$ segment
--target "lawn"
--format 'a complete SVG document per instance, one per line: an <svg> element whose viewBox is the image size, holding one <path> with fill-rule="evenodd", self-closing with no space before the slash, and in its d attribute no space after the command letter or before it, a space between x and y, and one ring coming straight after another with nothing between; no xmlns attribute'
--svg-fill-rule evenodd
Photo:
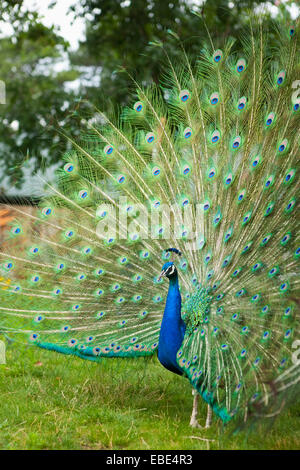
<svg viewBox="0 0 300 470"><path fill-rule="evenodd" d="M188 380L167 371L159 364L157 357L130 359L103 359L99 364L13 342L7 345L6 356L6 365L0 365L0 449L149 449L153 450L172 449L184 450L199 449L300 449L300 402L279 417L272 428L262 425L251 431L233 434L231 424L224 428L220 420L214 417L211 429L192 429L189 424L193 398ZM12 296L0 291L0 302L2 306L14 303L15 307L34 309L33 298L26 299ZM202 401L199 406L199 423L204 426L206 415L206 404ZM2 289L7 290L8 280ZM0 333L0 340L5 338Z"/></svg>
<svg viewBox="0 0 300 470"><path fill-rule="evenodd" d="M262 426L249 433L232 434L230 427L223 429L219 420L214 418L212 426L209 430L193 429L188 426L192 404L191 388L186 380L163 369L158 362L156 357L149 359L105 359L99 364L84 361L74 357L64 356L35 348L13 344L7 348L7 365L0 365L0 449L150 449L154 450L169 449L294 449L300 448L300 405L294 407L280 417L270 430ZM201 424L204 424L206 409L205 403L201 403L199 416Z"/></svg>

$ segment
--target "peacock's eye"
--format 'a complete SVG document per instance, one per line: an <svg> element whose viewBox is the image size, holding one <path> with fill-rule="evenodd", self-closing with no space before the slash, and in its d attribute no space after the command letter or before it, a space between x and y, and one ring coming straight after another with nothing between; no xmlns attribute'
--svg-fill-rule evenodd
<svg viewBox="0 0 300 470"><path fill-rule="evenodd" d="M232 147L234 149L238 149L241 144L241 138L240 136L236 136L233 140Z"/></svg>
<svg viewBox="0 0 300 470"><path fill-rule="evenodd" d="M185 138L188 139L192 136L192 129L188 127L188 128L185 129L183 133Z"/></svg>
<svg viewBox="0 0 300 470"><path fill-rule="evenodd" d="M223 52L219 49L215 51L213 55L213 59L215 63L217 63L221 62L221 61L223 57Z"/></svg>
<svg viewBox="0 0 300 470"><path fill-rule="evenodd" d="M126 177L124 175L120 175L117 180L118 180L118 183L121 184L125 181Z"/></svg>
<svg viewBox="0 0 300 470"><path fill-rule="evenodd" d="M283 69L282 71L280 71L276 79L276 82L279 87L282 83L283 83L285 79L286 73Z"/></svg>
<svg viewBox="0 0 300 470"><path fill-rule="evenodd" d="M69 173L73 172L74 168L74 167L75 166L70 163L66 164L65 163L64 168L65 172Z"/></svg>
<svg viewBox="0 0 300 470"><path fill-rule="evenodd" d="M155 140L155 136L153 132L148 132L146 135L146 142L150 144L154 142Z"/></svg>
<svg viewBox="0 0 300 470"><path fill-rule="evenodd" d="M79 197L82 199L84 199L88 197L88 192L85 190L81 190L79 193Z"/></svg>
<svg viewBox="0 0 300 470"><path fill-rule="evenodd" d="M114 149L113 146L112 146L108 144L108 146L107 144L104 148L104 153L109 156L110 155L112 154Z"/></svg>
<svg viewBox="0 0 300 470"><path fill-rule="evenodd" d="M213 93L210 97L210 102L212 105L216 105L219 102L220 98L218 93L217 92Z"/></svg>
<svg viewBox="0 0 300 470"><path fill-rule="evenodd" d="M220 139L220 135L221 135L219 130L215 130L212 134L211 137L211 141L213 144L217 143Z"/></svg>
<svg viewBox="0 0 300 470"><path fill-rule="evenodd" d="M238 73L242 73L245 69L246 67L246 63L245 59L239 59L236 65L236 70Z"/></svg>
<svg viewBox="0 0 300 470"><path fill-rule="evenodd" d="M182 90L179 96L180 100L183 102L187 102L190 97L190 92L187 90Z"/></svg>
<svg viewBox="0 0 300 470"><path fill-rule="evenodd" d="M139 113L140 112L143 110L143 103L140 101L139 101L135 103L134 106L134 110Z"/></svg>
<svg viewBox="0 0 300 470"><path fill-rule="evenodd" d="M298 103L297 101L293 106L293 110L296 111L299 109L300 105L299 101Z"/></svg>
<svg viewBox="0 0 300 470"><path fill-rule="evenodd" d="M294 36L295 32L295 31L294 27L291 27L289 31L289 34L292 38Z"/></svg>

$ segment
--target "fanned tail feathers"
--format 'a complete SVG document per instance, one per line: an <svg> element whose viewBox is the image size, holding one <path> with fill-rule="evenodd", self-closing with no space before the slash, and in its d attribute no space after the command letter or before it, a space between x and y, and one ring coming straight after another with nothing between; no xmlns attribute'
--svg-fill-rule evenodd
<svg viewBox="0 0 300 470"><path fill-rule="evenodd" d="M170 246L176 246L182 253L177 265L187 331L178 355L178 363L193 385L225 422L235 415L271 415L299 385L299 366L293 362L293 341L299 337L299 310L296 300L299 296L298 258L300 253L296 212L297 185L296 177L299 142L300 98L294 95L293 83L299 78L299 33L293 25L285 30L277 28L278 48L270 52L264 25L251 23L243 38L243 55L235 54L233 41L229 40L219 48L209 41L194 65L190 64L183 51L181 64L170 63L161 86L144 89L137 84L137 101L132 107L123 110L119 118L110 118L98 110L96 118L85 121L86 135L80 140L67 136L73 147L59 172L57 187L47 183L48 195L36 210L27 212L20 207L13 207L17 218L11 225L8 239L1 247L0 259L2 270L0 298L1 331L44 348L95 360L103 357L126 357L152 354L156 351L168 282L158 278L162 265L172 254L163 250Z"/></svg>

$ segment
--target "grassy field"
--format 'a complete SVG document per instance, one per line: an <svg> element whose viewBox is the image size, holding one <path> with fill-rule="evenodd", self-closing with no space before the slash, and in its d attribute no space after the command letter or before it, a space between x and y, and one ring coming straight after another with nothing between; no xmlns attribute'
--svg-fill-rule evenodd
<svg viewBox="0 0 300 470"><path fill-rule="evenodd" d="M29 346L11 343L6 350L6 365L0 365L0 449L149 449L153 450L230 449L300 449L300 402L277 419L272 429L262 426L252 431L233 434L231 424L224 429L220 420L214 417L211 429L192 429L189 424L193 398L189 381L169 372L160 365L156 357L132 359L105 359L99 364ZM11 305L13 300L15 307L34 309L33 301L28 298L26 306L23 298L7 296L0 289L0 305ZM204 426L206 415L206 404L202 401L199 406L199 423Z"/></svg>
<svg viewBox="0 0 300 470"><path fill-rule="evenodd" d="M193 429L188 426L192 403L191 389L187 381L168 372L161 367L156 358L132 360L114 360L104 359L101 365L31 347L19 346L14 344L7 348L7 365L0 365L0 449L149 449L153 450L172 449L296 449L300 447L300 405L295 406L279 418L271 430L261 427L250 433L241 432L234 436L228 427L223 433L221 423L215 417L212 426L209 430ZM206 409L205 404L201 403L199 421L204 424Z"/></svg>

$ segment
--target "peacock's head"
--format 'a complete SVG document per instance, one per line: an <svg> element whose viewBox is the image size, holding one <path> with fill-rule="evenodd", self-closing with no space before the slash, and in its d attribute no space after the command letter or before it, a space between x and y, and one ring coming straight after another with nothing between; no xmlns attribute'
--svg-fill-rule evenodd
<svg viewBox="0 0 300 470"><path fill-rule="evenodd" d="M158 278L158 282L163 276L166 276L169 280L173 279L178 276L177 275L177 270L173 262L169 261L170 262L167 262L163 265L162 270ZM181 256L181 251L176 248L167 248L164 253L170 252L175 254L179 256Z"/></svg>
<svg viewBox="0 0 300 470"><path fill-rule="evenodd" d="M177 275L177 270L173 262L168 262L163 265L162 270L159 276L158 280L159 280L164 276L165 276L169 279L175 278Z"/></svg>

